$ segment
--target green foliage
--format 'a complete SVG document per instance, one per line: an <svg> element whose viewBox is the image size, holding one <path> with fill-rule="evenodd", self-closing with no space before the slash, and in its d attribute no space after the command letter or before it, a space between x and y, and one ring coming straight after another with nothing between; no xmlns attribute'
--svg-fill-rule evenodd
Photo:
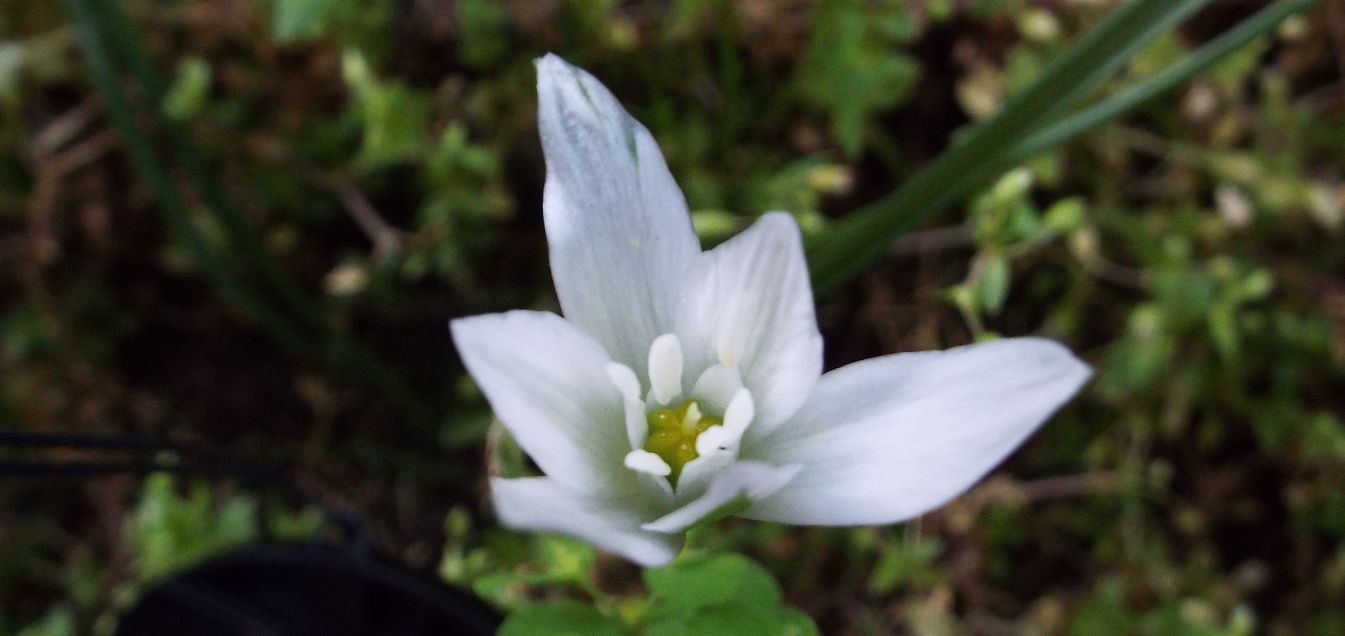
<svg viewBox="0 0 1345 636"><path fill-rule="evenodd" d="M62 605L53 608L39 621L28 625L18 632L18 636L73 636L78 633L76 629L76 619L73 611L68 606Z"/></svg>
<svg viewBox="0 0 1345 636"><path fill-rule="evenodd" d="M632 609L607 615L588 605L569 600L552 601L526 606L511 613L500 633L512 635L558 633L628 634L646 636L688 636L696 634L741 634L745 636L815 635L820 633L807 615L781 604L781 590L772 575L758 564L738 554L690 553L664 567L644 570L644 578L650 594L647 598L626 600L625 606Z"/></svg>
<svg viewBox="0 0 1345 636"><path fill-rule="evenodd" d="M459 54L464 63L475 68L485 68L497 63L507 50L507 42L504 36L504 31L507 27L508 17L504 9L497 3L490 0L463 0L457 3L457 14L463 34L459 47Z"/></svg>
<svg viewBox="0 0 1345 636"><path fill-rule="evenodd" d="M146 478L139 502L131 518L128 530L140 572L149 580L212 556L231 547L254 541L258 534L255 501L237 496L219 503L207 485L200 482L193 484L186 496L179 494L177 481L171 475L155 474Z"/></svg>
<svg viewBox="0 0 1345 636"><path fill-rule="evenodd" d="M273 35L278 42L293 42L317 39L323 37L346 14L350 12L354 4L352 0L268 0L272 5L272 15L271 26Z"/></svg>
<svg viewBox="0 0 1345 636"><path fill-rule="evenodd" d="M773 577L758 565L742 556L734 554L691 554L668 566L646 570L644 578L652 596L658 599L667 611L678 612L741 602L748 605L774 605L780 602L781 592Z"/></svg>
<svg viewBox="0 0 1345 636"><path fill-rule="evenodd" d="M833 128L841 146L849 155L854 156L862 149L864 130L873 114L903 102L919 79L921 69L914 58L903 52L901 47L914 37L916 29L905 12L893 9L900 3L889 1L871 4L860 0L824 0L816 10L808 51L805 55L797 78L799 90L809 103L829 113Z"/></svg>
<svg viewBox="0 0 1345 636"><path fill-rule="evenodd" d="M95 12L100 47L86 47L83 23L50 3L10 3L0 11L0 425L17 428L164 430L275 448L323 489L358 501L398 554L419 557L436 541L424 518L452 500L440 574L510 613L510 633L816 633L782 595L814 613L827 633L956 633L992 630L1047 634L1341 634L1345 625L1345 533L1342 298L1345 133L1335 95L1339 80L1324 11L1279 24L1306 0L1275 1L1238 26L1241 13L1209 10L1184 30L1167 20L1199 2L795 1L365 3L309 0L185 4L169 12L151 2L66 1L65 7L123 7L127 25ZM490 410L453 360L444 319L520 306L554 310L539 209L544 169L536 136L533 58L551 49L600 76L660 141L707 247L726 239L772 208L792 212L814 246L874 201L877 215L950 213L937 227L859 225L848 232L871 247L842 246L812 261L840 293L817 297L829 362L1034 333L1062 340L1096 368L1092 384L969 497L897 528L801 529L727 519L694 538L704 553L644 574L575 540L504 532L489 516L476 450L485 438L499 443L488 470L514 476L534 470L520 449L489 434ZM115 612L152 576L254 537L257 500L227 488L150 479L140 501L4 484L3 632L111 634ZM320 339L280 353L266 336L330 331L368 340L442 401L425 437L385 410L380 374L324 367L341 350ZM1130 24L1017 115L1041 127L1002 129L992 145L975 139L1121 6ZM279 535L304 536L318 524L312 513L280 516ZM303 312L267 271L266 260L317 309ZM1131 56L1117 43L1141 32L1154 43ZM390 232L370 231L355 211L373 214ZM122 506L126 532L102 533ZM939 167L940 181L920 177L923 163ZM227 373L210 345L231 351ZM184 152L171 130L201 146ZM156 88L142 69L170 77Z"/></svg>
<svg viewBox="0 0 1345 636"><path fill-rule="evenodd" d="M212 71L207 61L197 57L188 57L179 64L178 73L163 105L164 113L173 119L182 120L189 119L199 114L206 99L212 76Z"/></svg>
<svg viewBox="0 0 1345 636"><path fill-rule="evenodd" d="M621 636L627 633L620 621L602 614L591 605L571 600L561 600L529 606L513 613L499 631L500 636L530 636L544 634L555 634L559 636Z"/></svg>
<svg viewBox="0 0 1345 636"><path fill-rule="evenodd" d="M429 112L426 98L398 82L379 79L375 77L364 55L356 50L349 50L342 56L342 74L354 93L353 114L363 131L360 161L365 168L377 168L414 158L423 151L427 120Z"/></svg>
<svg viewBox="0 0 1345 636"><path fill-rule="evenodd" d="M1118 636L1132 634L1170 634L1186 636L1245 636L1256 632L1256 623L1250 611L1245 608L1232 612L1226 621L1219 621L1209 604L1199 599L1176 599L1143 613L1136 614L1124 598L1124 586L1118 579L1103 582L1091 597L1083 603L1066 631L1071 636Z"/></svg>
<svg viewBox="0 0 1345 636"><path fill-rule="evenodd" d="M936 561L943 551L943 544L938 538L927 538L919 541L886 542L881 544L879 558L874 564L867 586L869 593L876 595L888 595L902 586L927 587L939 580L939 574Z"/></svg>

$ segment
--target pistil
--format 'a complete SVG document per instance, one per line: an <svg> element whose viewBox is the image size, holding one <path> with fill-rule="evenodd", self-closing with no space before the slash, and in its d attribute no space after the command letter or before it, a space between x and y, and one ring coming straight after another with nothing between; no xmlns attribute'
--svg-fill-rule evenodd
<svg viewBox="0 0 1345 636"><path fill-rule="evenodd" d="M704 415L696 401L689 399L677 407L656 409L648 413L649 435L643 449L659 456L671 467L671 474L667 477L674 488L685 465L698 457L696 442L699 435L711 427L722 424L722 418Z"/></svg>

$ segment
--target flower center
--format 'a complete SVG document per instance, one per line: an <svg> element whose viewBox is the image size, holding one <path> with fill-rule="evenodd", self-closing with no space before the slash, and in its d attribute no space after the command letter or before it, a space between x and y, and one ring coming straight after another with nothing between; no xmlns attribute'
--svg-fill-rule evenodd
<svg viewBox="0 0 1345 636"><path fill-rule="evenodd" d="M699 404L694 400L687 400L677 407L656 409L648 413L649 435L643 448L664 460L672 470L668 477L671 483L675 487L684 465L697 458L696 441L699 435L711 427L722 424L722 418L702 415Z"/></svg>

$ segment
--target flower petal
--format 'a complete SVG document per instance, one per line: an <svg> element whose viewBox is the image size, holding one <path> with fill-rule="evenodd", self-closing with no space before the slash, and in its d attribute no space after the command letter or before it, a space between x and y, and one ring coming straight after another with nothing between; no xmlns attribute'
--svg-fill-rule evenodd
<svg viewBox="0 0 1345 636"><path fill-rule="evenodd" d="M758 447L744 447L742 456L771 463L804 463L801 474L787 487L742 514L750 518L808 525L857 525L891 523L915 516L942 505L966 490L1002 460L1081 387L1092 371L1057 342L1036 338L1000 340L938 352L899 354L858 362L824 375L804 407Z"/></svg>
<svg viewBox="0 0 1345 636"><path fill-rule="evenodd" d="M822 372L822 340L818 331L810 285L797 225L788 214L773 213L763 216L752 227L710 251L702 254L683 284L677 326L688 373L698 373L716 364L738 367L743 383L756 399L757 417L747 435L750 440L762 437L801 406Z"/></svg>
<svg viewBox="0 0 1345 636"><path fill-rule="evenodd" d="M721 364L717 364L704 371L696 381L691 392L691 396L702 403L707 411L713 414L720 415L725 414L731 402L744 387L739 371L735 368Z"/></svg>
<svg viewBox="0 0 1345 636"><path fill-rule="evenodd" d="M755 403L749 390L745 388L738 390L727 408L723 417L724 427L735 434L734 444L741 437L755 418Z"/></svg>
<svg viewBox="0 0 1345 636"><path fill-rule="evenodd" d="M649 132L626 113L613 95L595 78L552 54L538 60L539 124L547 167L543 206L553 277L564 315L603 344L613 358L643 375L650 344L659 334L671 331L673 309L681 278L699 252L699 242L692 228L686 203Z"/></svg>
<svg viewBox="0 0 1345 636"><path fill-rule="evenodd" d="M549 532L567 535L619 554L643 566L650 567L666 564L676 556L682 545L682 537L647 531L640 527L642 517L647 519L650 513L640 505L640 497L606 500L577 493L548 478L499 479L494 477L491 481L492 497L496 514L503 524L515 530Z"/></svg>
<svg viewBox="0 0 1345 636"><path fill-rule="evenodd" d="M759 462L737 462L725 468L714 477L704 494L654 521L643 525L642 529L664 533L681 533L703 520L737 513L744 507L777 491L795 477L799 470L799 466L776 466Z"/></svg>
<svg viewBox="0 0 1345 636"><path fill-rule="evenodd" d="M513 311L454 320L451 325L452 335L465 366L480 387L496 415L521 446L546 474L572 489L583 492L612 494L630 487L629 480L618 479L623 473L622 458L630 450L622 394L607 373L608 357L599 344L559 316L545 312Z"/></svg>

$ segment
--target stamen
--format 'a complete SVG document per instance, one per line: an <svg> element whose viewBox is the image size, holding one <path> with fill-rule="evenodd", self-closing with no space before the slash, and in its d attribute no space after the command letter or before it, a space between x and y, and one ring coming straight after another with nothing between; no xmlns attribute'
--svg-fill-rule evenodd
<svg viewBox="0 0 1345 636"><path fill-rule="evenodd" d="M663 477L669 476L672 471L671 467L659 456L649 451L636 449L627 454L624 460L625 466L637 471Z"/></svg>
<svg viewBox="0 0 1345 636"><path fill-rule="evenodd" d="M685 415L682 421L682 430L684 434L691 434L698 430L704 430L697 428L703 417L698 403L692 401L688 403L685 411Z"/></svg>
<svg viewBox="0 0 1345 636"><path fill-rule="evenodd" d="M728 445L735 442L737 436L724 426L712 426L699 435L696 440L696 448L698 456L708 455L718 450L728 450Z"/></svg>
<svg viewBox="0 0 1345 636"><path fill-rule="evenodd" d="M658 336L651 345L648 362L651 387L655 400L662 405L666 405L682 393L682 383L683 357L681 345L676 335L671 333Z"/></svg>
<svg viewBox="0 0 1345 636"><path fill-rule="evenodd" d="M634 449L644 446L648 433L648 426L644 411L645 407L644 401L641 396L640 383L633 370L619 363L609 362L606 366L607 374L622 396L626 428L629 442Z"/></svg>
<svg viewBox="0 0 1345 636"><path fill-rule="evenodd" d="M708 429L722 426L722 418L703 415L697 401L688 400L675 409L668 408L656 409L648 414L649 435L644 445L644 450L662 459L670 467L669 482L675 486L684 466L699 456L697 440Z"/></svg>

